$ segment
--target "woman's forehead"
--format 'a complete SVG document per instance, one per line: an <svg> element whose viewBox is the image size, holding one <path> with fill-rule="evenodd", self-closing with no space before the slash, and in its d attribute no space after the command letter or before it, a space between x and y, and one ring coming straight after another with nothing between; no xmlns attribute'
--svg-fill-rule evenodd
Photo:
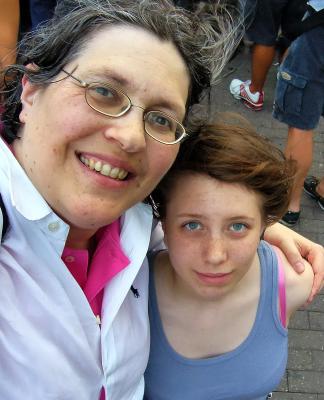
<svg viewBox="0 0 324 400"><path fill-rule="evenodd" d="M152 33L141 28L117 25L103 30L94 35L75 61L78 65L78 72L87 75L82 78L92 78L112 79L126 90L133 91L140 91L143 95L160 94L162 98L167 98L175 104L183 115L188 95L190 80L188 70L185 62L173 43L169 41L162 40Z"/></svg>
<svg viewBox="0 0 324 400"><path fill-rule="evenodd" d="M186 63L182 56L172 41L159 38L156 34L140 27L123 25L113 25L101 29L96 33L91 35L86 43L83 47L82 53L86 56L99 56L106 57L119 55L123 57L129 56L138 58L151 56L158 59L168 55L167 60L171 59L176 63L181 64L182 68L187 69Z"/></svg>

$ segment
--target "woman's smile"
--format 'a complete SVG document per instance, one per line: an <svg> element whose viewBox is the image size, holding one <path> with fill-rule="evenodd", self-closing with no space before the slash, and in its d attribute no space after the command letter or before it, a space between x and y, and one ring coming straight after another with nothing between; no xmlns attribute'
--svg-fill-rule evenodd
<svg viewBox="0 0 324 400"><path fill-rule="evenodd" d="M83 156L80 156L80 161L91 170L95 171L105 176L118 180L123 180L127 177L128 173L126 170L117 167L113 167L113 166L107 163L103 163L102 161L93 159L94 158L87 158Z"/></svg>

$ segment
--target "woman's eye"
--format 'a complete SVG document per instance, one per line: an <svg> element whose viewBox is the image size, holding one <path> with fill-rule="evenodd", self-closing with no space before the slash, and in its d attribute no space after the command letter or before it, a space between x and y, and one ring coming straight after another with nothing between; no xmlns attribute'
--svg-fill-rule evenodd
<svg viewBox="0 0 324 400"><path fill-rule="evenodd" d="M165 117L161 115L157 115L155 118L155 123L162 126L166 127L170 127L170 125L171 125L169 120Z"/></svg>
<svg viewBox="0 0 324 400"><path fill-rule="evenodd" d="M89 105L96 109L105 113L112 114L118 114L123 111L123 107L127 107L128 103L128 99L123 94L116 90L112 87L100 83L98 84L94 84L90 86L86 94Z"/></svg>
<svg viewBox="0 0 324 400"><path fill-rule="evenodd" d="M200 223L192 221L193 222L189 222L184 225L185 228L190 231L198 230L202 229L202 227Z"/></svg>
<svg viewBox="0 0 324 400"><path fill-rule="evenodd" d="M94 88L95 92L100 95L105 97L112 98L115 96L115 92L112 90L106 87L100 86L98 86Z"/></svg>
<svg viewBox="0 0 324 400"><path fill-rule="evenodd" d="M149 124L155 129L161 130L163 132L174 132L176 128L176 124L169 118L158 112L154 111L148 113L146 119Z"/></svg>
<svg viewBox="0 0 324 400"><path fill-rule="evenodd" d="M241 223L235 223L231 225L230 228L231 231L236 233L240 233L244 232L247 228L247 226L245 224Z"/></svg>

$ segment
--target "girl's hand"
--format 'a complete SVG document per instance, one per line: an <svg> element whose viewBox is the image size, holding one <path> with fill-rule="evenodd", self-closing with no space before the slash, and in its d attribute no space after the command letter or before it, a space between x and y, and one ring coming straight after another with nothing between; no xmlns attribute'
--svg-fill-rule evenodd
<svg viewBox="0 0 324 400"><path fill-rule="evenodd" d="M308 299L308 303L312 301L314 297L321 289L324 283L324 247L315 243L292 230L278 223L266 228L264 235L265 240L272 244L280 248L287 258L289 262L296 272L301 273L303 272L305 267L303 259L306 259L312 266L314 274L314 280L312 290Z"/></svg>

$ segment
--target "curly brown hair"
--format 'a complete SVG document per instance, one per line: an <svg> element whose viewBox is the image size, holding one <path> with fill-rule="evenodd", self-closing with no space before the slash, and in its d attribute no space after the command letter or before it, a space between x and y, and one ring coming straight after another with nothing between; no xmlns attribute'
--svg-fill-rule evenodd
<svg viewBox="0 0 324 400"><path fill-rule="evenodd" d="M290 197L295 170L294 162L287 160L282 152L268 140L257 133L248 121L236 114L224 113L218 115L217 122L197 128L194 134L180 146L179 154L174 164L151 195L156 216L161 219L165 218L166 206L169 199L169 194L179 175L190 172L208 175L220 181L231 183L238 183L261 195L262 201L263 222L267 226L279 220L287 209Z"/></svg>

